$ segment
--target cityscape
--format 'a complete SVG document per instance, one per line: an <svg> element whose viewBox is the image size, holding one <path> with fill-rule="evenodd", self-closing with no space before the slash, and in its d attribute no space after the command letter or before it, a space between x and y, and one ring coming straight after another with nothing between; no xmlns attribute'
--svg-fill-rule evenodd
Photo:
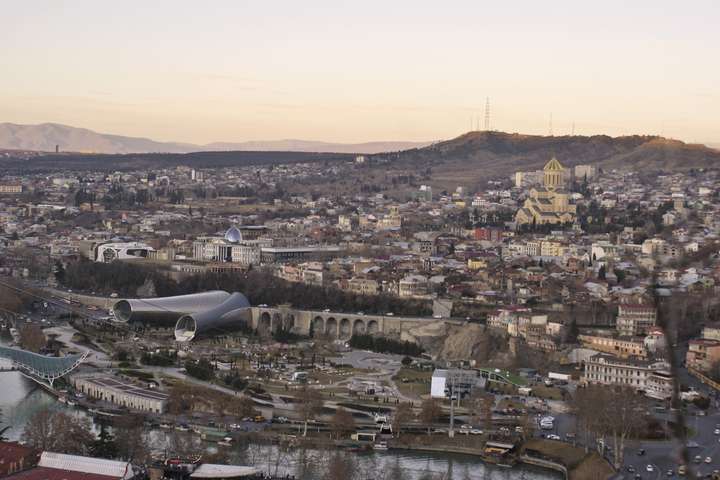
<svg viewBox="0 0 720 480"><path fill-rule="evenodd" d="M523 13L461 1L454 5L397 5L283 4L284 13L258 3L219 2L213 7L160 1L148 7L132 1L114 17L108 6L83 1L65 6L37 0L8 3L7 77L0 80L0 179L0 479L18 480L294 479L299 480L552 480L720 478L720 140L717 129L719 70L703 56L720 48L711 20L720 18L718 5L698 1L692 14L668 1L666 13L610 2L607 13L563 2L545 9L526 1ZM574 41L556 48L561 57L538 61L532 35L543 21ZM477 34L502 37L492 49L457 41ZM665 119L655 106L661 100L679 109ZM482 67L466 66L475 50L486 56ZM572 56L580 50L594 53L596 65ZM667 44L667 57L659 56L652 43ZM614 65L625 69L622 78L607 76ZM539 80L560 72L557 86ZM35 18L38 38L25 40ZM541 107L530 92L548 97Z"/></svg>

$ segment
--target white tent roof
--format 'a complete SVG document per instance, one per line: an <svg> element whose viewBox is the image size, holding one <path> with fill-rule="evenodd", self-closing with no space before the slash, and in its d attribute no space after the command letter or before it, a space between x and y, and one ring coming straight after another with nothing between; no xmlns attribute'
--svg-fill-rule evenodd
<svg viewBox="0 0 720 480"><path fill-rule="evenodd" d="M49 452L43 452L37 466L49 468L77 472L101 475L121 479L129 479L133 477L133 471L131 465L126 462L87 457Z"/></svg>
<svg viewBox="0 0 720 480"><path fill-rule="evenodd" d="M259 472L255 467L227 465L211 464L202 464L189 476L192 478L206 478L210 479L215 478L241 477L253 475L257 475Z"/></svg>

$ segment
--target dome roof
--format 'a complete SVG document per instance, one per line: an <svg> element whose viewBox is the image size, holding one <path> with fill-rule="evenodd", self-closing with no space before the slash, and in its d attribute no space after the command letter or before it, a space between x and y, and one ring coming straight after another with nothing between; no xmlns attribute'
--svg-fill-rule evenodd
<svg viewBox="0 0 720 480"><path fill-rule="evenodd" d="M546 171L562 171L565 169L564 168L561 164L557 159L557 158L553 156L550 161L548 161L544 167L545 172Z"/></svg>
<svg viewBox="0 0 720 480"><path fill-rule="evenodd" d="M231 243L237 243L241 241L242 241L242 235L240 231L237 227L233 226L229 228L225 234L225 240Z"/></svg>

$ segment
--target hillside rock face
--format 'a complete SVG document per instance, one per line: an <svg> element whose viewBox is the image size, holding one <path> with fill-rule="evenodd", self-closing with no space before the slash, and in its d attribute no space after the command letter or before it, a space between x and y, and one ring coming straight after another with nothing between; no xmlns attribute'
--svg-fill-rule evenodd
<svg viewBox="0 0 720 480"><path fill-rule="evenodd" d="M538 170L554 155L566 166L582 164L592 164L605 169L625 167L674 170L679 169L720 167L720 151L701 145L687 144L683 142L655 136L636 136L612 137L603 135L589 136L541 136L514 134L499 132L470 132L453 139L422 148L409 150L387 158L400 165L407 164L432 168L433 175L442 176L459 168L471 175L475 172L500 175L520 170Z"/></svg>

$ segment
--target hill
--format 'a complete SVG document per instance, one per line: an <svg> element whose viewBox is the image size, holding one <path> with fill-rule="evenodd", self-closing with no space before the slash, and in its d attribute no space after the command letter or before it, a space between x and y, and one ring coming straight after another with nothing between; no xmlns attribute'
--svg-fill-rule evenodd
<svg viewBox="0 0 720 480"><path fill-rule="evenodd" d="M256 141L237 143L218 142L205 145L171 142L159 142L146 138L131 137L100 133L91 130L53 123L46 123L38 125L21 125L9 123L0 123L0 149L15 150L30 150L44 152L54 152L57 145L64 152L115 154L144 153L187 153L205 151L254 151L342 153L371 154L426 146L430 142L372 142L353 144L334 143L299 140Z"/></svg>
<svg viewBox="0 0 720 480"><path fill-rule="evenodd" d="M398 167L421 169L431 169L433 180L441 184L466 184L495 176L508 175L515 171L540 169L552 156L556 156L565 166L592 164L605 169L628 167L640 170L672 170L709 167L720 168L720 151L701 145L690 144L655 136L634 136L612 137L603 135L589 136L542 136L491 132L470 132L453 139L422 148L408 150L397 154L373 156L376 160L389 162Z"/></svg>

